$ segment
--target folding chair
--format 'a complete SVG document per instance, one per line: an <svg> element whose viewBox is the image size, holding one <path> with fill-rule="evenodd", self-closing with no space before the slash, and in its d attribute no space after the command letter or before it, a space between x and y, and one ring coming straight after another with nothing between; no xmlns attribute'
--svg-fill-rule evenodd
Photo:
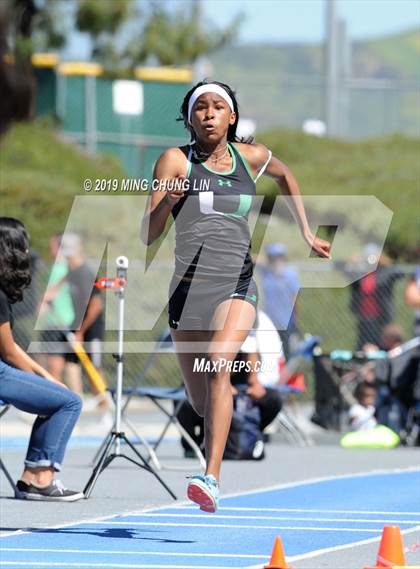
<svg viewBox="0 0 420 569"><path fill-rule="evenodd" d="M3 461L0 456L0 469L4 474L12 488L14 492L15 496L19 496L19 492L13 479ZM1 400L0 401L0 418L9 410L10 406L10 405Z"/></svg>
<svg viewBox="0 0 420 569"><path fill-rule="evenodd" d="M185 468L178 468L165 466L156 456L157 451L171 425L175 426L179 432L180 436L184 437L192 448L203 470L205 470L206 464L204 457L199 447L184 428L178 420L177 414L181 406L187 399L185 389L181 387L177 388L141 387L137 387L133 395L146 398L152 402L166 417L166 421L160 434L152 446L152 451L161 468L165 468L177 470ZM173 411L168 410L164 403L168 401L173 402Z"/></svg>
<svg viewBox="0 0 420 569"><path fill-rule="evenodd" d="M284 405L283 407L276 417L275 421L289 442L296 444L302 447L312 446L313 442L312 438L302 430L289 410L287 405ZM303 390L284 385L277 387L280 393L286 400L292 395L302 394Z"/></svg>
<svg viewBox="0 0 420 569"><path fill-rule="evenodd" d="M411 380L414 384L414 377L417 372L420 349L420 338L416 337L388 352L380 351L367 353L344 350L335 350L328 354L321 354L314 357L315 367L315 412L312 418L313 422L326 429L342 430L349 407L357 402L354 396L354 391L360 380L360 376L368 365L374 366L374 372L377 384L383 383L389 386L390 390L396 394L399 388L402 392L410 392L409 384ZM415 407L411 418L415 416Z"/></svg>
<svg viewBox="0 0 420 569"><path fill-rule="evenodd" d="M149 371L155 363L156 355L164 353L174 353L172 339L169 330L165 330L158 339L154 350L149 355L140 374L136 378L136 386L123 388L123 395L127 396L122 408L122 420L147 451L150 459L153 463L156 469L188 470L187 468L170 466L165 465L157 456L157 451L165 437L171 425L175 426L181 436L185 438L192 448L196 455L202 469L205 469L206 463L203 455L199 447L180 423L177 418L177 414L181 406L187 399L185 389L181 386L173 388L157 387L144 386L144 381ZM166 420L162 430L155 442L151 444L145 440L133 425L127 416L127 409L134 395L141 398L146 398L154 404L165 416ZM172 410L168 410L164 403L169 401L172 402L173 406ZM108 389L114 399L115 389ZM98 450L98 454L102 447Z"/></svg>
<svg viewBox="0 0 420 569"><path fill-rule="evenodd" d="M318 347L321 341L321 337L309 335L299 344L297 348L291 355L283 370L290 377L298 373L302 373L307 367L308 362L312 362L316 348ZM285 405L276 418L278 424L289 441L303 447L304 446L313 446L313 440L307 433L303 431ZM292 396L304 393L305 389L305 385L287 384L279 385L279 392L285 397L286 401Z"/></svg>

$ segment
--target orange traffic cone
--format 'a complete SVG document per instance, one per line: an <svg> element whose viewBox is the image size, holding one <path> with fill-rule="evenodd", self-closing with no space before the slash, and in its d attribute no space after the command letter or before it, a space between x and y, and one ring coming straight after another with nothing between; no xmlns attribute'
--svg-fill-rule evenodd
<svg viewBox="0 0 420 569"><path fill-rule="evenodd" d="M380 569L386 567L401 566L405 566L405 559L403 549L403 545L399 526L385 526L383 530L382 537L379 548L376 564L374 567L365 567L365 569Z"/></svg>
<svg viewBox="0 0 420 569"><path fill-rule="evenodd" d="M292 567L286 563L282 542L280 537L276 537L271 557L269 564L264 566L264 569L292 569Z"/></svg>

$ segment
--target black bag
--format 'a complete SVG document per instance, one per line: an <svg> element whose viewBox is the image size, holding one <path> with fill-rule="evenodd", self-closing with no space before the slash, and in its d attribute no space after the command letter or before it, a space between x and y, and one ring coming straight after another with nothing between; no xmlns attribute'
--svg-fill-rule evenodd
<svg viewBox="0 0 420 569"><path fill-rule="evenodd" d="M264 457L264 448L263 435L260 428L261 420L261 416L260 409L248 395L241 394L234 397L234 408L232 421L223 458L227 460L262 460Z"/></svg>

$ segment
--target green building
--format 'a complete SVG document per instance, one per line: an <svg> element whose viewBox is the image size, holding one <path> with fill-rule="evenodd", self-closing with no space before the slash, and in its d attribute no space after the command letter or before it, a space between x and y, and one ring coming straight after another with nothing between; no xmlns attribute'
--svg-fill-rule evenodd
<svg viewBox="0 0 420 569"><path fill-rule="evenodd" d="M34 71L37 83L37 98L36 111L38 116L51 114L55 116L65 137L92 153L101 152L114 154L122 161L129 176L150 178L155 160L165 148L185 143L186 135L182 122L176 121L183 98L191 83L193 73L187 68L137 68L130 79L112 79L105 76L101 65L87 62L60 62L54 54L35 54L33 58Z"/></svg>

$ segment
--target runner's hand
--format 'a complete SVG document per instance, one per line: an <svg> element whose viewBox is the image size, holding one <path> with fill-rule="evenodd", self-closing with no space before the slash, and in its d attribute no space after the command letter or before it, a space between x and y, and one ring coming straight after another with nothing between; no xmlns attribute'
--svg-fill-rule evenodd
<svg viewBox="0 0 420 569"><path fill-rule="evenodd" d="M182 199L185 193L184 183L186 178L183 176L179 176L171 180L168 180L166 186L165 202L172 207Z"/></svg>
<svg viewBox="0 0 420 569"><path fill-rule="evenodd" d="M316 237L311 234L305 235L305 239L310 246L312 250L318 257L331 259L330 251L331 247L331 243L323 238Z"/></svg>

